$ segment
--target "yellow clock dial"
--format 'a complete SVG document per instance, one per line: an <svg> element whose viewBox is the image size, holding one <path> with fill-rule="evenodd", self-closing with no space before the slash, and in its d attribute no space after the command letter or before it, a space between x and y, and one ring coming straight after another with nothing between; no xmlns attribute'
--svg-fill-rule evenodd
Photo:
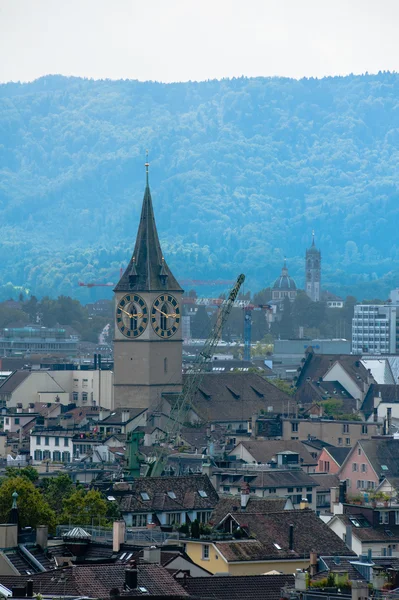
<svg viewBox="0 0 399 600"><path fill-rule="evenodd" d="M149 318L148 309L146 304L142 297L133 293L131 294L127 294L121 298L116 308L116 323L119 330L125 337L133 339L139 337L145 330L147 326Z"/></svg>
<svg viewBox="0 0 399 600"><path fill-rule="evenodd" d="M179 328L181 317L179 304L175 297L169 294L165 293L156 298L152 305L151 312L151 323L155 332L159 337L167 339L173 336Z"/></svg>

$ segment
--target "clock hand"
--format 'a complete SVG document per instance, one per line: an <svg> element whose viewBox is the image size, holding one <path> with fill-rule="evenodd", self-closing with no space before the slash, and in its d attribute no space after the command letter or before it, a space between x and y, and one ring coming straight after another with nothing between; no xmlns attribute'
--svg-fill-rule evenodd
<svg viewBox="0 0 399 600"><path fill-rule="evenodd" d="M120 310L126 314L130 317L130 313L129 313L125 310L123 308L119 307L119 311Z"/></svg>
<svg viewBox="0 0 399 600"><path fill-rule="evenodd" d="M155 307L154 306L155 310L156 310L161 314L167 318L171 315L168 315L159 309Z"/></svg>

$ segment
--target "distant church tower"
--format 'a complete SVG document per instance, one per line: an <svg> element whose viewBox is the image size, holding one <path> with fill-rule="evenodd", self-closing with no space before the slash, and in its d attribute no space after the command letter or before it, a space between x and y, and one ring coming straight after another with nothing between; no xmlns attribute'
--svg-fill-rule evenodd
<svg viewBox="0 0 399 600"><path fill-rule="evenodd" d="M310 248L306 250L306 293L311 300L315 302L320 300L321 288L321 252L315 247L314 230L312 233L312 244Z"/></svg>
<svg viewBox="0 0 399 600"><path fill-rule="evenodd" d="M182 348L181 303L183 291L164 259L156 228L148 176L148 163L146 163L146 184L136 242L131 260L114 290L115 296L114 382L114 407L155 407L159 405L162 392L177 392L181 390L182 382Z"/></svg>

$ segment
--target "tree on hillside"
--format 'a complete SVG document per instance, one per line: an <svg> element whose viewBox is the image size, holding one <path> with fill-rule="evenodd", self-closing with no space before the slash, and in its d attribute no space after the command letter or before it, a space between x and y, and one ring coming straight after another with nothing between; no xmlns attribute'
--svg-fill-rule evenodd
<svg viewBox="0 0 399 600"><path fill-rule="evenodd" d="M40 492L27 477L7 477L3 481L0 487L0 518L2 523L7 523L12 505L12 494L16 491L18 495L17 503L19 518L19 522L22 527L28 526L33 527L40 525L47 525L50 531L54 531L56 523L56 515L45 500Z"/></svg>

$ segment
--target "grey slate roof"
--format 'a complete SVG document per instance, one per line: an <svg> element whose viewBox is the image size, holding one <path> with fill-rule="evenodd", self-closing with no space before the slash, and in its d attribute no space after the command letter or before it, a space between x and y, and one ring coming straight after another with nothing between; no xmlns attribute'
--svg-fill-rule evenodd
<svg viewBox="0 0 399 600"><path fill-rule="evenodd" d="M326 449L330 455L339 466L341 466L351 449L351 448L328 446Z"/></svg>
<svg viewBox="0 0 399 600"><path fill-rule="evenodd" d="M227 514L232 513L234 514L244 512L255 512L260 514L272 512L281 512L288 501L284 498L261 498L251 495L246 508L243 512L241 509L241 500L240 496L220 497L218 503L212 513L210 521L213 525L217 525Z"/></svg>
<svg viewBox="0 0 399 600"><path fill-rule="evenodd" d="M355 556L355 553L349 550L344 542L311 510L305 509L263 514L255 513L238 513L231 516L252 539L227 542L215 542L217 547L228 562L279 559L292 559L308 557L312 551L322 554L345 556ZM293 551L289 547L289 533L291 523L294 527L293 532Z"/></svg>
<svg viewBox="0 0 399 600"><path fill-rule="evenodd" d="M207 598L217 600L243 600L243 598L251 598L251 600L278 600L281 596L281 589L285 586L294 587L294 576L289 574L283 574L279 575L222 576L187 578L185 588L192 596L199 598Z"/></svg>
<svg viewBox="0 0 399 600"><path fill-rule="evenodd" d="M399 393L398 386L390 384L371 384L369 389L364 399L361 409L367 419L372 415L374 406L374 397L378 397L381 393L381 398L383 402L399 402Z"/></svg>
<svg viewBox="0 0 399 600"><path fill-rule="evenodd" d="M13 393L18 386L29 376L31 372L26 370L21 370L17 371L14 371L8 378L4 380L0 386L0 394L4 394Z"/></svg>
<svg viewBox="0 0 399 600"><path fill-rule="evenodd" d="M271 461L271 459L277 460L277 453L288 451L298 453L300 461L299 465L306 466L317 465L317 460L312 457L310 453L301 441L297 440L249 440L240 442L245 449L252 455L256 462L261 463L266 463Z"/></svg>
<svg viewBox="0 0 399 600"><path fill-rule="evenodd" d="M140 221L134 250L130 261L120 280L113 291L119 292L139 291L183 291L164 259L158 236L154 215L151 195L147 177L147 184L145 190ZM135 276L131 280L131 275ZM161 275L165 276L163 279Z"/></svg>
<svg viewBox="0 0 399 600"><path fill-rule="evenodd" d="M377 475L382 475L385 477L393 476L395 477L399 476L399 440L391 438L387 439L381 438L376 439L359 440L359 443L371 464Z"/></svg>
<svg viewBox="0 0 399 600"><path fill-rule="evenodd" d="M334 474L324 473L312 473L311 476L314 481L318 484L317 492L323 492L325 493L330 491L332 487L338 487L340 481L338 475Z"/></svg>
<svg viewBox="0 0 399 600"><path fill-rule="evenodd" d="M216 505L218 501L218 496L207 475L192 475L188 476L137 478L132 485L132 490L120 498L120 508L123 513L130 512L148 512L194 510L212 510ZM199 491L205 492L206 496L201 496ZM143 494L148 496L147 501L143 495ZM172 493L170 496L168 492Z"/></svg>
<svg viewBox="0 0 399 600"><path fill-rule="evenodd" d="M245 483L249 484L250 488L274 488L297 487L314 487L317 485L310 475L304 472L301 468L295 469L283 469L285 470L272 469L265 471L251 471L248 464L248 470L230 470L222 471L221 484L229 481L232 476L234 477L234 485L239 486Z"/></svg>
<svg viewBox="0 0 399 600"><path fill-rule="evenodd" d="M227 421L244 421L252 418L252 414L259 413L263 410L265 414L282 414L287 411L288 402L290 402L291 410L295 410L295 402L293 398L256 373L221 373L217 374L205 374L192 399L193 409L204 421L222 422ZM170 394L171 401L174 395Z"/></svg>

